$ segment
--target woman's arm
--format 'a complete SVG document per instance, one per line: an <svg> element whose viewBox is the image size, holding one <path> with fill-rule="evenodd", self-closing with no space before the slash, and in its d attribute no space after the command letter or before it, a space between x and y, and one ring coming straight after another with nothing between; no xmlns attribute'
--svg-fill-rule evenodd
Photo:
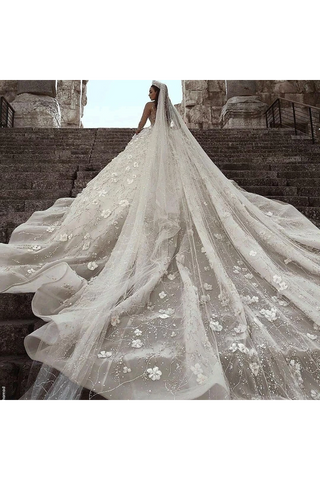
<svg viewBox="0 0 320 480"><path fill-rule="evenodd" d="M142 116L137 129L135 133L138 134L140 133L147 121L149 117L151 112L152 102L148 102L145 106Z"/></svg>

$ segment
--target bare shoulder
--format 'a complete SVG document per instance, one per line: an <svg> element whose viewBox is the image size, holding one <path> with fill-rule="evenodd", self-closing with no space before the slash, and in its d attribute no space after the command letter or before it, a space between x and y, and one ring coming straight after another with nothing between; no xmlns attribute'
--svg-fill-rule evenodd
<svg viewBox="0 0 320 480"><path fill-rule="evenodd" d="M147 102L145 106L145 108L151 110L154 103L155 102Z"/></svg>

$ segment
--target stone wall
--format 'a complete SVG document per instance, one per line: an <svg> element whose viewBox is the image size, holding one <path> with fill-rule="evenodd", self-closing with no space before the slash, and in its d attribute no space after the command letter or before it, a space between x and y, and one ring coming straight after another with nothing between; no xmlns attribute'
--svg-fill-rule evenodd
<svg viewBox="0 0 320 480"><path fill-rule="evenodd" d="M32 112L32 116L28 115L27 123L23 126L23 117L16 116L15 126L54 127L84 127L81 120L84 112L84 108L87 103L87 84L88 80L57 80L57 90L55 98L59 106L60 110L59 115L50 115L53 119L52 124L48 125L48 116L42 114L40 109L47 108L43 105L48 103L49 99L42 95L36 95L40 92L24 92L19 89L18 84L24 83L24 81L10 80L0 80L0 96L4 96L11 105L19 99L18 108L22 112L28 110L27 105L29 102ZM48 107L49 113L52 112L52 101ZM30 121L35 123L30 125ZM45 83L46 81L39 81Z"/></svg>
<svg viewBox="0 0 320 480"><path fill-rule="evenodd" d="M59 80L57 90L57 99L59 103L61 111L61 127L84 127L81 120L84 112L84 108L87 103L87 80L79 81L81 80Z"/></svg>
<svg viewBox="0 0 320 480"><path fill-rule="evenodd" d="M219 119L222 107L226 101L226 95L225 80L183 80L182 85L183 99L181 104L179 110L189 128L195 128L206 129L215 127L219 125Z"/></svg>
<svg viewBox="0 0 320 480"><path fill-rule="evenodd" d="M247 97L252 96L263 104L270 105L276 98L281 97L293 101L315 106L320 107L320 80L272 80L240 81L210 80L182 80L183 101L178 108L186 123L189 128L205 129L210 128L221 128L221 117L222 109L229 99L239 96Z"/></svg>

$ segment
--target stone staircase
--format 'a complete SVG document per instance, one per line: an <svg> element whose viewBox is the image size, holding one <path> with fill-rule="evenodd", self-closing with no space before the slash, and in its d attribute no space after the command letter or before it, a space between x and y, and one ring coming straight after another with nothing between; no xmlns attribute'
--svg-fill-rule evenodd
<svg viewBox="0 0 320 480"><path fill-rule="evenodd" d="M94 176L122 150L135 133L133 129L43 129L0 129L0 242L7 243L14 228L28 219L34 211L47 209L60 197L76 196ZM320 227L320 144L313 145L309 139L295 136L289 130L217 130L191 131L209 156L229 179L233 179L246 190L293 204L304 214ZM41 325L43 321L32 315L31 307L32 293L26 294L0 294L0 386L6 399L17 399L25 392L31 361L24 351L23 340L26 335ZM88 392L84 392L83 399L88 398Z"/></svg>

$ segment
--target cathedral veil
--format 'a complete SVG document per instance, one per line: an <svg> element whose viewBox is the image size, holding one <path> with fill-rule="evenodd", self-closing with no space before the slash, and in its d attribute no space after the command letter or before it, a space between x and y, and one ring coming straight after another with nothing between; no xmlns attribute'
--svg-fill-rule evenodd
<svg viewBox="0 0 320 480"><path fill-rule="evenodd" d="M227 399L231 398L306 399L319 390L320 276L320 231L292 206L244 191L222 174L193 137L169 98L166 85L153 81L160 88L155 125L133 138L123 154L123 171L112 162L69 204L54 235L68 239L69 250L48 265L44 264L33 277L25 280L14 272L7 282L0 277L0 292L35 291L32 306L33 312L46 323L24 339L26 350L34 362L30 378L41 361L42 366L34 382L22 399L80 399L83 388L108 399ZM70 233L77 230L89 239L84 271L82 259L76 264L78 247ZM138 172L127 178L128 193L116 180L124 172ZM99 214L100 223L94 230L89 221ZM104 202L97 214L95 201ZM13 237L11 249L18 241L17 232ZM25 251L19 251L19 260L23 262ZM132 182L136 182L136 189L130 190Z"/></svg>

